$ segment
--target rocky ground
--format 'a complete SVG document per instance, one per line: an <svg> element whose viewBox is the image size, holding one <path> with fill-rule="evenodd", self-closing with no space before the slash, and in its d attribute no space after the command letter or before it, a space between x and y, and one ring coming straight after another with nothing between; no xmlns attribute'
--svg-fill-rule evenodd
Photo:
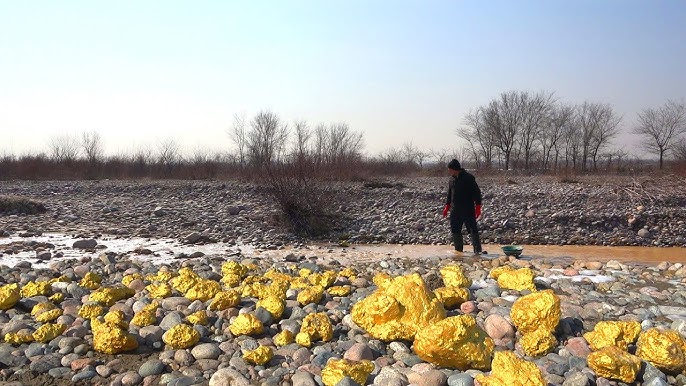
<svg viewBox="0 0 686 386"><path fill-rule="evenodd" d="M42 201L48 209L46 213L34 216L0 216L0 233L24 232L28 233L57 232L87 236L109 234L121 236L188 238L195 242L212 241L238 241L267 247L303 241L282 228L278 205L257 186L234 181L216 182L135 182L100 181L96 182L3 182L0 186L0 195L17 195ZM634 179L626 177L596 177L564 182L546 177L479 178L484 198L483 216L479 223L486 243L675 246L686 246L686 184L679 178ZM419 244L441 244L449 242L447 221L441 218L448 178L405 178L396 180L372 181L332 184L328 188L326 209L334 218L332 230L320 238L330 241L344 238L354 242L369 242Z"/></svg>
<svg viewBox="0 0 686 386"><path fill-rule="evenodd" d="M0 215L0 228L5 236L23 234L25 241L4 246L2 253L31 249L38 255L52 247L31 241L34 234L62 232L87 238L99 235L170 237L198 243L216 240L248 242L271 249L286 244L295 246L286 253L265 258L247 255L208 255L193 259L176 259L162 265L130 261L130 253L97 253L99 247L85 242L73 247L84 255L74 260L48 262L48 268L37 268L27 261L11 267L0 266L0 285L16 283L22 288L61 276L41 294L26 291L17 303L6 307L0 290L0 326L2 335L36 330L42 325L31 312L37 304L53 302L63 313L54 321L65 325L64 333L46 342L0 343L0 379L8 384L205 385L322 385L322 371L330 359L371 360L375 365L365 383L369 385L471 386L482 370L443 368L420 359L410 341L380 341L359 327L351 318L351 307L378 289L372 278L380 273L396 276L418 273L431 291L443 285L439 268L457 263L472 281L468 299L447 315L471 315L495 342L497 351L512 351L537 365L549 385L623 385L618 381L600 376L589 367L588 356L592 350L583 336L600 321L638 321L645 332L654 327L673 330L686 338L686 267L681 263L664 263L654 266L593 261L566 263L544 257L522 260L504 257L441 256L413 259L391 256L375 261L341 263L328 257L327 249L298 249L303 240L278 228L275 208L257 187L233 182L171 182L149 183L96 182L2 183L0 193L25 196L43 201L49 211L38 215ZM666 195L657 188L634 183L565 183L528 179L516 181L484 179L484 237L496 242L650 245L684 245L685 194L670 184ZM83 305L94 303L90 297L94 290L78 284L90 271L102 277L102 287L127 285L134 293L104 309L121 311L127 322L155 299L148 286L159 271L178 272L181 267L191 268L200 278L220 282L223 264L230 259L252 267L251 275L264 275L270 268L293 277L330 270L337 273L333 286L349 287L351 293L333 295L326 290L319 301L302 303L297 296L304 290L292 287L286 293L284 314L278 319L257 304L257 294L245 294L237 305L221 310L209 310L212 301L191 300L175 289L155 310L156 322L147 327L128 326L139 347L128 353L110 355L94 350L93 321L78 314ZM359 183L339 185L340 201L330 204L341 217L330 240L412 243L447 243L447 225L440 216L445 179L407 180L389 183ZM499 266L528 267L533 271L537 290L552 289L561 301L560 323L554 333L559 343L546 355L527 357L521 348L521 336L510 315L514 302L532 291L504 289L488 273ZM309 347L295 343L277 344L275 335L286 330L298 333L307 314L325 313L334 328L330 341L317 340ZM634 384L655 386L686 383L686 376L643 360ZM192 347L175 349L164 342L161 336L178 324L190 323L201 338ZM234 335L230 328L240 314L253 314L266 326L262 334ZM243 355L261 346L271 347L276 355L264 365L251 364ZM188 315L204 310L207 322L189 323ZM359 384L347 376L336 383L341 386ZM686 353L675 350L673 356L686 364ZM636 353L636 343L630 342L627 351ZM355 275L343 274L345 268L351 268Z"/></svg>

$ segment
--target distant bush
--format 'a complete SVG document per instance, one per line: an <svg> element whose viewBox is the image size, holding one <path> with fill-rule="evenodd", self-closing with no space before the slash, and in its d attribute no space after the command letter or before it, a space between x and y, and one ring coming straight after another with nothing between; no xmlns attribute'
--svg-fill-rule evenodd
<svg viewBox="0 0 686 386"><path fill-rule="evenodd" d="M48 209L41 203L24 197L14 196L0 196L0 214L36 214L45 212Z"/></svg>

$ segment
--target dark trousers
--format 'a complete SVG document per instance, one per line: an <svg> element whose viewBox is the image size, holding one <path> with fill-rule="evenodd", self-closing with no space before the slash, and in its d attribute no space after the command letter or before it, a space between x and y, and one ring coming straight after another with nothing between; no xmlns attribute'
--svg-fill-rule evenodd
<svg viewBox="0 0 686 386"><path fill-rule="evenodd" d="M451 210L450 217L450 223L454 246L456 251L462 252L464 243L462 233L462 227L465 226L470 235L474 253L481 253L482 249L480 243L478 226L475 217L471 216L463 216Z"/></svg>

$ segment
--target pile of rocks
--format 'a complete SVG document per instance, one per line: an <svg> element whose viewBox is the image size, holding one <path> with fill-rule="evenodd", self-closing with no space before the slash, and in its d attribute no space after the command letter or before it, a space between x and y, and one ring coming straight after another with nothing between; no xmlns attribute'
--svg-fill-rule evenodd
<svg viewBox="0 0 686 386"><path fill-rule="evenodd" d="M260 246L272 246L303 241L282 227L278 206L262 188L243 182L172 181L150 182L113 181L41 182L12 181L0 184L0 195L24 196L43 202L48 209L46 213L33 216L0 216L0 234L21 232L26 235L49 232L61 232L82 236L109 235L175 238L190 243L204 243L218 241L249 243ZM659 194L662 185L658 184L640 194L629 193L624 187L632 182L628 177L567 183L545 177L527 177L514 180L479 177L484 197L483 216L480 223L484 240L490 243L670 246L686 246L686 186L677 181L666 194ZM350 182L327 185L330 197L326 211L334 215L333 230L322 238L330 242L344 239L354 243L449 244L447 221L441 217L447 186L447 178L402 178L389 183Z"/></svg>
<svg viewBox="0 0 686 386"><path fill-rule="evenodd" d="M438 386L473 385L484 369L467 368L461 370L438 366L422 359L408 340L385 341L375 338L353 321L352 308L379 289L373 279L381 272L391 278L416 273L431 292L447 285L440 268L458 264L472 284L458 306L448 307L447 316L470 315L495 343L496 351L513 351L523 360L534 363L547 383L555 385L618 385L622 382L598 376L589 366L587 358L593 349L583 336L601 321L636 321L644 331L658 327L686 336L686 269L681 263L650 266L592 262L561 265L544 258L528 261L502 257L490 261L471 258L430 258L416 261L398 257L344 267L323 255L302 259L253 259L249 256L237 257L236 263L251 270L243 274L240 286L247 287L251 283L262 283L268 271L292 277L294 282L321 282L323 276L331 276L319 298L301 295L308 287L292 285L286 290L283 313L279 318L257 303L261 294L243 290L240 302L225 309L212 309L213 299L203 300L175 287L169 296L158 299L159 305L153 312L155 322L142 328L132 323L133 317L155 302L153 287L185 268L195 273L206 290L210 281L227 288L225 256L208 256L156 266L150 263L134 263L124 254L77 261L55 261L47 269L36 269L26 262L11 268L0 266L0 283L18 283L23 295L16 303L0 311L0 327L3 337L24 331L33 332L42 324L34 311L37 305L52 302L62 313L53 322L66 326L61 334L45 341L0 343L0 377L3 381L43 384L71 384L154 385L323 385L322 371L338 359L373 362L366 383L377 385L407 385ZM528 357L520 344L521 334L511 316L516 301L533 292L548 289L560 299L559 323L553 332L557 344L543 355ZM82 307L88 304L101 306L104 312L119 311L118 329L126 325L138 348L114 356L94 349L93 319L86 317ZM331 325L331 336L314 336L309 346L276 338L282 332L301 333L304 319L313 314L324 314ZM635 382L642 385L686 384L686 377L657 367L643 360ZM197 332L198 341L179 349L163 338L166 332L186 323ZM507 289L501 279L505 272L523 268L530 269L535 287ZM106 305L91 295L100 288L126 285L129 295ZM241 315L251 314L264 326L261 333L243 334L232 328ZM254 364L246 354L267 346L274 354L266 363ZM344 376L334 384L342 386L360 384L351 376ZM46 291L37 293L38 284L53 280ZM489 276L493 268L509 267L498 271L498 282ZM686 365L686 353L678 352L679 358ZM349 289L334 294L332 287ZM632 353L635 349L633 342L626 347ZM207 318L195 319L201 311Z"/></svg>

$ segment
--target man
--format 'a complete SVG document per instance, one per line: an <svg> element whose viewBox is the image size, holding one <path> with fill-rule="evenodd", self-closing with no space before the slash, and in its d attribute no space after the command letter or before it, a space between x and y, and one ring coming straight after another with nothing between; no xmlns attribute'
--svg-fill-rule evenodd
<svg viewBox="0 0 686 386"><path fill-rule="evenodd" d="M447 197L446 204L443 211L443 218L450 214L450 224L453 242L456 251L463 252L463 237L461 232L464 225L470 234L473 247L474 254L486 253L481 247L479 236L479 232L476 220L481 216L482 195L474 176L461 167L460 163L456 159L452 159L448 165L448 170L451 175Z"/></svg>

